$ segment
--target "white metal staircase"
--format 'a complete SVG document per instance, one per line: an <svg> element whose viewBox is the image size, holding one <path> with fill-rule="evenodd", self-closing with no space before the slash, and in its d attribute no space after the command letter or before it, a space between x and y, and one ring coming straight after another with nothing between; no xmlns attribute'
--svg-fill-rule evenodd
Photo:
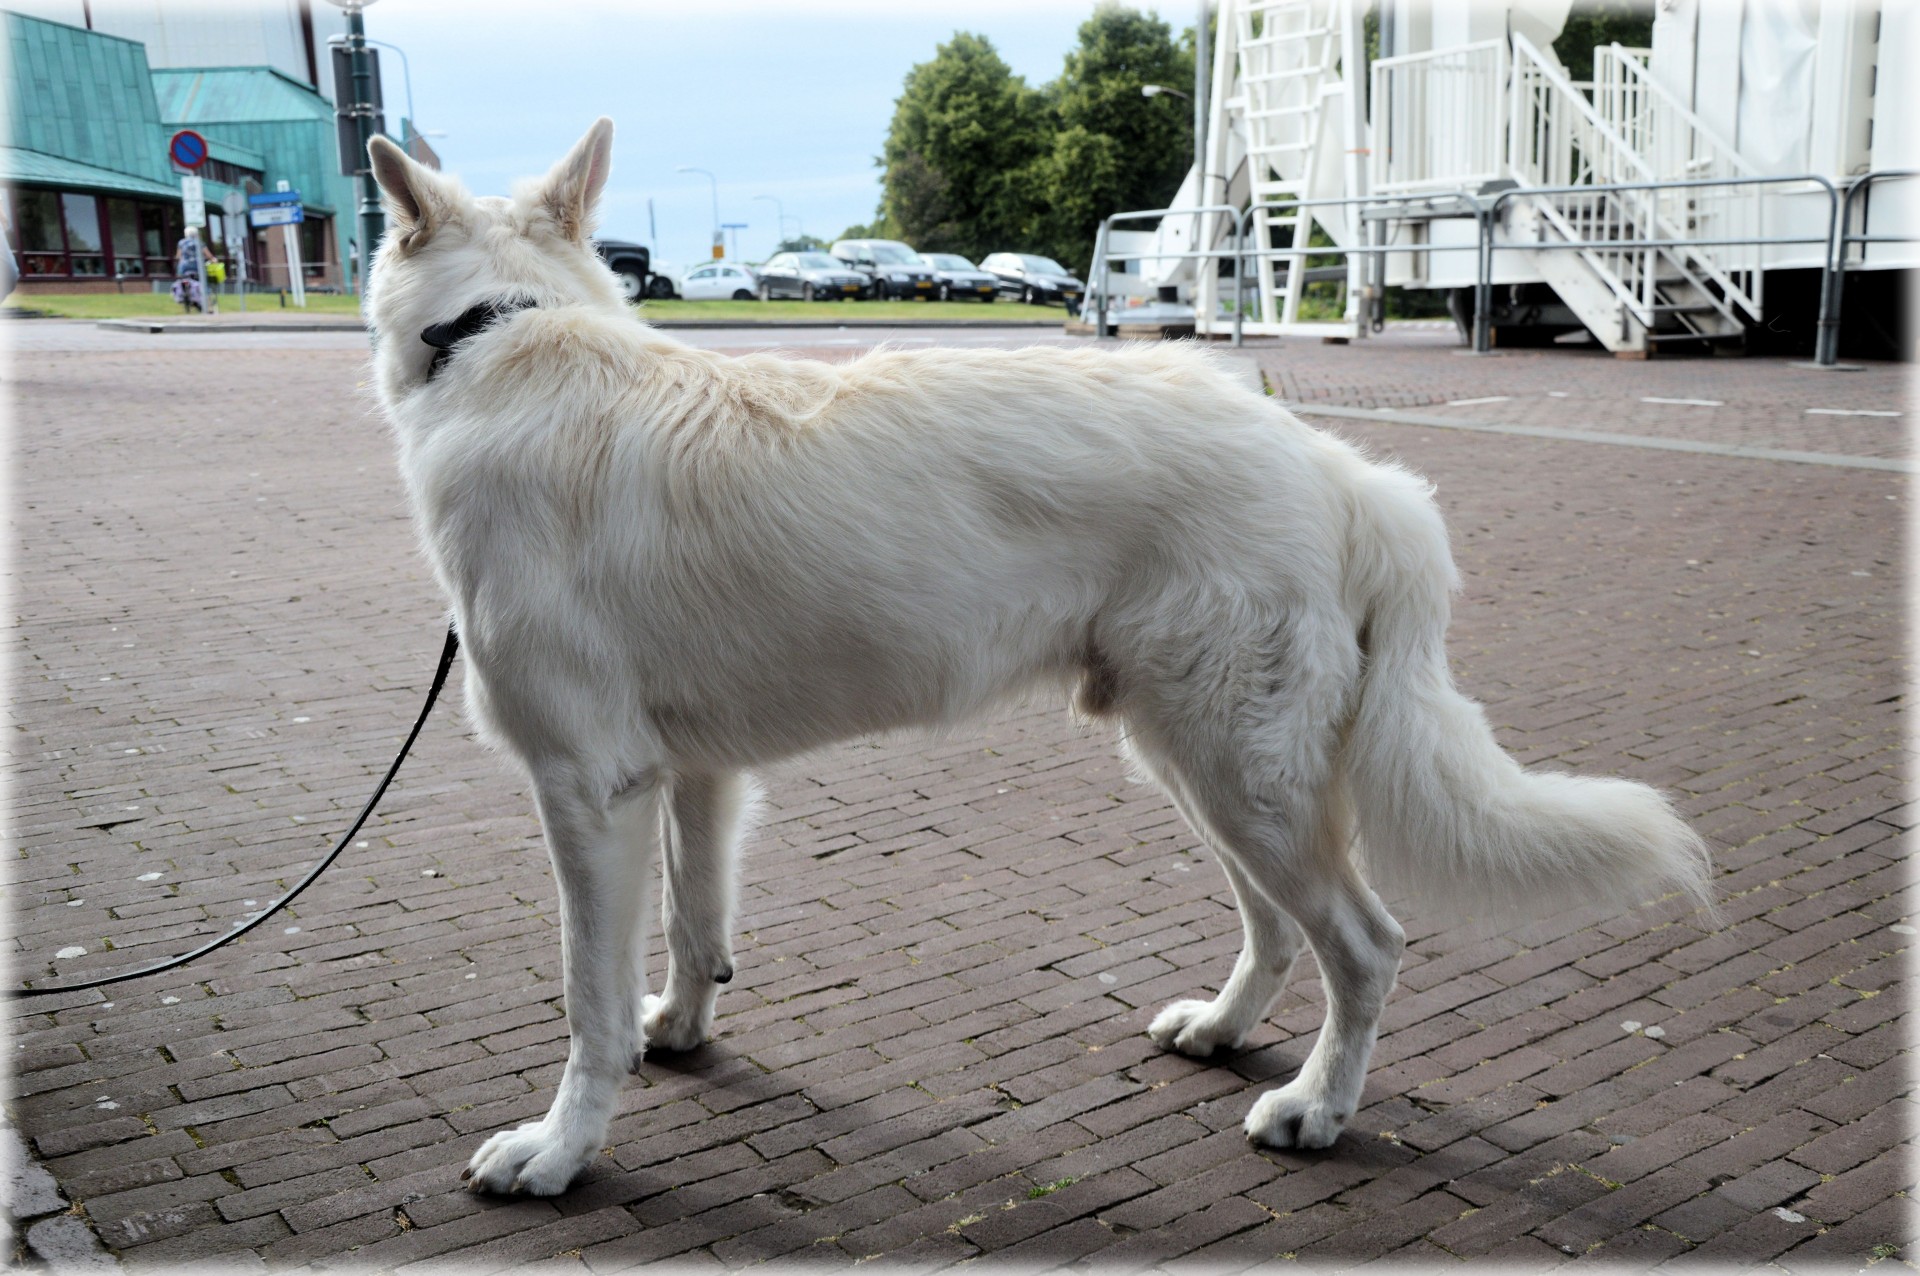
<svg viewBox="0 0 1920 1276"><path fill-rule="evenodd" d="M1760 272L1757 246L1689 242L1758 237L1765 204L1751 188L1666 186L1660 189L1561 191L1510 199L1501 247L1554 243L1587 245L1579 249L1543 249L1532 254L1533 266L1603 345L1616 352L1639 352L1662 340L1737 340L1760 315ZM1665 182L1752 175L1754 170L1649 76L1638 55L1615 46L1598 51L1595 102L1567 80L1557 63L1514 33L1507 171L1523 189Z"/></svg>
<svg viewBox="0 0 1920 1276"><path fill-rule="evenodd" d="M1231 68L1231 93L1216 99L1212 128L1216 138L1227 128L1238 132L1246 150L1247 193L1256 204L1340 195L1343 185L1340 160L1346 147L1339 96L1348 89L1340 63L1354 6L1335 0L1223 0L1220 11L1215 83ZM1354 336L1359 327L1354 321L1308 322L1299 318L1307 265L1305 257L1279 258L1256 258L1258 312L1244 327L1255 334ZM1319 224L1334 243L1346 245L1349 222L1344 216L1318 216L1312 209L1256 210L1250 219L1249 240L1252 245L1306 250L1313 242L1313 228Z"/></svg>

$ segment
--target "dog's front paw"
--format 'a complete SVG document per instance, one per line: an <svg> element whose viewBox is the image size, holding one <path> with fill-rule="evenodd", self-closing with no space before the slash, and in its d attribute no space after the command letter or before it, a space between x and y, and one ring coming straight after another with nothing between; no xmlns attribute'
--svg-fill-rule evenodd
<svg viewBox="0 0 1920 1276"><path fill-rule="evenodd" d="M1196 1000L1182 1000L1170 1004L1157 1015L1147 1029L1149 1037L1160 1047L1198 1058L1208 1057L1218 1048L1235 1049L1243 1043L1246 1032L1227 1022L1216 1012L1216 1003Z"/></svg>
<svg viewBox="0 0 1920 1276"><path fill-rule="evenodd" d="M471 1191L506 1195L522 1193L539 1197L561 1194L592 1158L595 1148L573 1146L577 1142L554 1132L545 1119L494 1134L479 1147L462 1176Z"/></svg>
<svg viewBox="0 0 1920 1276"><path fill-rule="evenodd" d="M1245 1120L1245 1131L1250 1141L1276 1148L1316 1149L1330 1147L1337 1139L1349 1114L1342 1111L1315 1087L1304 1084L1301 1077L1264 1095L1255 1103Z"/></svg>
<svg viewBox="0 0 1920 1276"><path fill-rule="evenodd" d="M704 1043L711 1024L711 1007L692 1007L687 1001L647 993L641 1000L641 1024L647 1049L674 1052L690 1051Z"/></svg>

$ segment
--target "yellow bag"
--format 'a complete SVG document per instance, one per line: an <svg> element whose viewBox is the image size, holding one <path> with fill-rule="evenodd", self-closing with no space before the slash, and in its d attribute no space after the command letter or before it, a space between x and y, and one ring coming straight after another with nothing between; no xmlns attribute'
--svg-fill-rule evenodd
<svg viewBox="0 0 1920 1276"><path fill-rule="evenodd" d="M226 276L226 271L223 262L216 258L208 261L206 267L206 279L213 284L224 284Z"/></svg>

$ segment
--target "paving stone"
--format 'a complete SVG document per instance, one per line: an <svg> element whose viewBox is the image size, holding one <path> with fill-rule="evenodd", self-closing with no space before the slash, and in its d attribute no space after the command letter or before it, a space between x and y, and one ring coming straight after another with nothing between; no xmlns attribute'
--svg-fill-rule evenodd
<svg viewBox="0 0 1920 1276"><path fill-rule="evenodd" d="M1814 1263L1905 1243L1908 1004L1900 926L1920 905L1904 878L1903 604L1904 475L1319 417L1320 424L1434 480L1464 581L1449 640L1456 675L1526 763L1669 785L1720 849L1724 926L1670 900L1631 910L1574 910L1517 926L1460 925L1399 904L1410 943L1359 1113L1333 1150L1303 1155L1251 1149L1238 1125L1259 1093L1297 1071L1320 1032L1326 992L1311 958L1246 1048L1200 1064L1163 1053L1143 1036L1156 1006L1225 980L1240 934L1221 869L1158 790L1131 784L1108 735L1037 701L942 737L856 741L767 770L765 818L744 859L736 965L710 1045L642 1064L602 1157L559 1202L490 1203L457 1190L457 1169L486 1133L542 1112L567 1051L553 887L525 782L440 716L347 860L287 920L208 960L193 979L20 1005L14 1113L31 1152L131 1265L485 1269L560 1263L601 1273L661 1261L701 1270L750 1259L833 1267L876 1256L915 1271L966 1261L1253 1267L1283 1255L1308 1266L1573 1262L1561 1244L1619 1263ZM325 850L410 722L445 605L416 554L385 427L364 410L364 348L177 348L129 337L126 347L37 353L10 373L17 427L16 968L29 979L73 933L114 939L73 973L134 965L241 915ZM1903 434L1804 408L1898 404L1904 370L1889 364L1837 382L1772 359L1615 361L1558 350L1458 360L1445 333L1397 329L1369 343L1249 347L1283 398L1304 404L1417 406L1430 414L1883 457L1906 455ZM1723 399L1727 405L1682 424L1643 395ZM36 1227L77 1242L92 1235L61 1200ZM201 387L242 386L234 405L207 409Z"/></svg>

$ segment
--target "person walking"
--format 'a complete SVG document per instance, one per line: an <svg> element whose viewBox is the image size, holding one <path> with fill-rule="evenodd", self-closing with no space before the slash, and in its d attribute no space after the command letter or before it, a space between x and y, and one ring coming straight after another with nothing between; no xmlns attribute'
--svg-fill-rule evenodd
<svg viewBox="0 0 1920 1276"><path fill-rule="evenodd" d="M203 272L206 261L205 247L200 238L199 228L189 226L177 244L174 264L176 281L173 291L175 299L185 306L197 307L204 313L210 313L213 307L205 289Z"/></svg>

